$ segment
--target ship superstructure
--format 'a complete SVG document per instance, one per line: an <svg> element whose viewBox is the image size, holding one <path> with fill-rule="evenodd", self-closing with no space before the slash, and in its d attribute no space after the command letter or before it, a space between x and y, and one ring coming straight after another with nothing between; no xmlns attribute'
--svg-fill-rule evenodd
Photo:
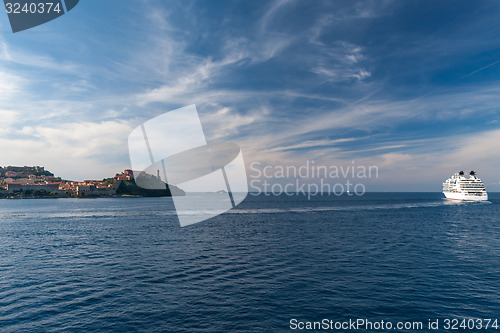
<svg viewBox="0 0 500 333"><path fill-rule="evenodd" d="M446 198L455 200L468 201L484 201L488 200L488 195L485 186L481 180L477 177L474 171L469 172L469 177L466 177L463 171L461 171L448 178L443 184L443 192Z"/></svg>

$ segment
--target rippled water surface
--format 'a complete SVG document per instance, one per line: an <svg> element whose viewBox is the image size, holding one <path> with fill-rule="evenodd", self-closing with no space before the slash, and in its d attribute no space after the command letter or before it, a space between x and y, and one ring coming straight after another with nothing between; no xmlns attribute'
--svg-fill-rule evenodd
<svg viewBox="0 0 500 333"><path fill-rule="evenodd" d="M442 199L440 193L398 194L373 193L360 197L298 197L283 197L250 196L236 209L205 222L180 229L170 198L15 200L0 200L0 332L49 332L53 331L112 332L132 331L171 332L270 332L289 331L289 319L318 320L325 318L339 321L360 318L391 321L410 320L427 322L429 318L500 318L500 195L492 194L489 203L456 204Z"/></svg>

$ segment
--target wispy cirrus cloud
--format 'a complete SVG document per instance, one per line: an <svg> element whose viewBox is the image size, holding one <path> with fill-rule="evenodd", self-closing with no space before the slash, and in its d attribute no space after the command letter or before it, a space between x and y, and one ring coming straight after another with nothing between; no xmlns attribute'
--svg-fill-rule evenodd
<svg viewBox="0 0 500 333"><path fill-rule="evenodd" d="M330 147L337 144L342 143L351 142L357 140L354 138L342 138L344 139L324 140L310 140L295 144L286 146L280 146L269 149L269 151L285 151L301 149L307 148Z"/></svg>

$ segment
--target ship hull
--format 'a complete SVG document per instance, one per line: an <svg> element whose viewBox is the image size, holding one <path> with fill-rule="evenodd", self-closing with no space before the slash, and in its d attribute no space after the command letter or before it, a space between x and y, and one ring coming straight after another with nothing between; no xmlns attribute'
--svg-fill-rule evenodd
<svg viewBox="0 0 500 333"><path fill-rule="evenodd" d="M487 201L489 196L485 193L480 195L464 193L456 192L443 192L443 193L447 199L453 200L464 201Z"/></svg>

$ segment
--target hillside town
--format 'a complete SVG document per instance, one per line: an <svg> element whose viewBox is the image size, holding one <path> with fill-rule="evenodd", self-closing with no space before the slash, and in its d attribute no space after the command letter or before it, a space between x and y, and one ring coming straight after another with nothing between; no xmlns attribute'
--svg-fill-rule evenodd
<svg viewBox="0 0 500 333"><path fill-rule="evenodd" d="M111 178L100 180L90 180L78 181L64 180L59 177L55 177L53 173L40 166L25 166L21 167L15 166L9 166L5 167L0 167L0 197L4 198L35 197L109 197L116 196L122 182L132 182L134 178L133 170L125 170Z"/></svg>

